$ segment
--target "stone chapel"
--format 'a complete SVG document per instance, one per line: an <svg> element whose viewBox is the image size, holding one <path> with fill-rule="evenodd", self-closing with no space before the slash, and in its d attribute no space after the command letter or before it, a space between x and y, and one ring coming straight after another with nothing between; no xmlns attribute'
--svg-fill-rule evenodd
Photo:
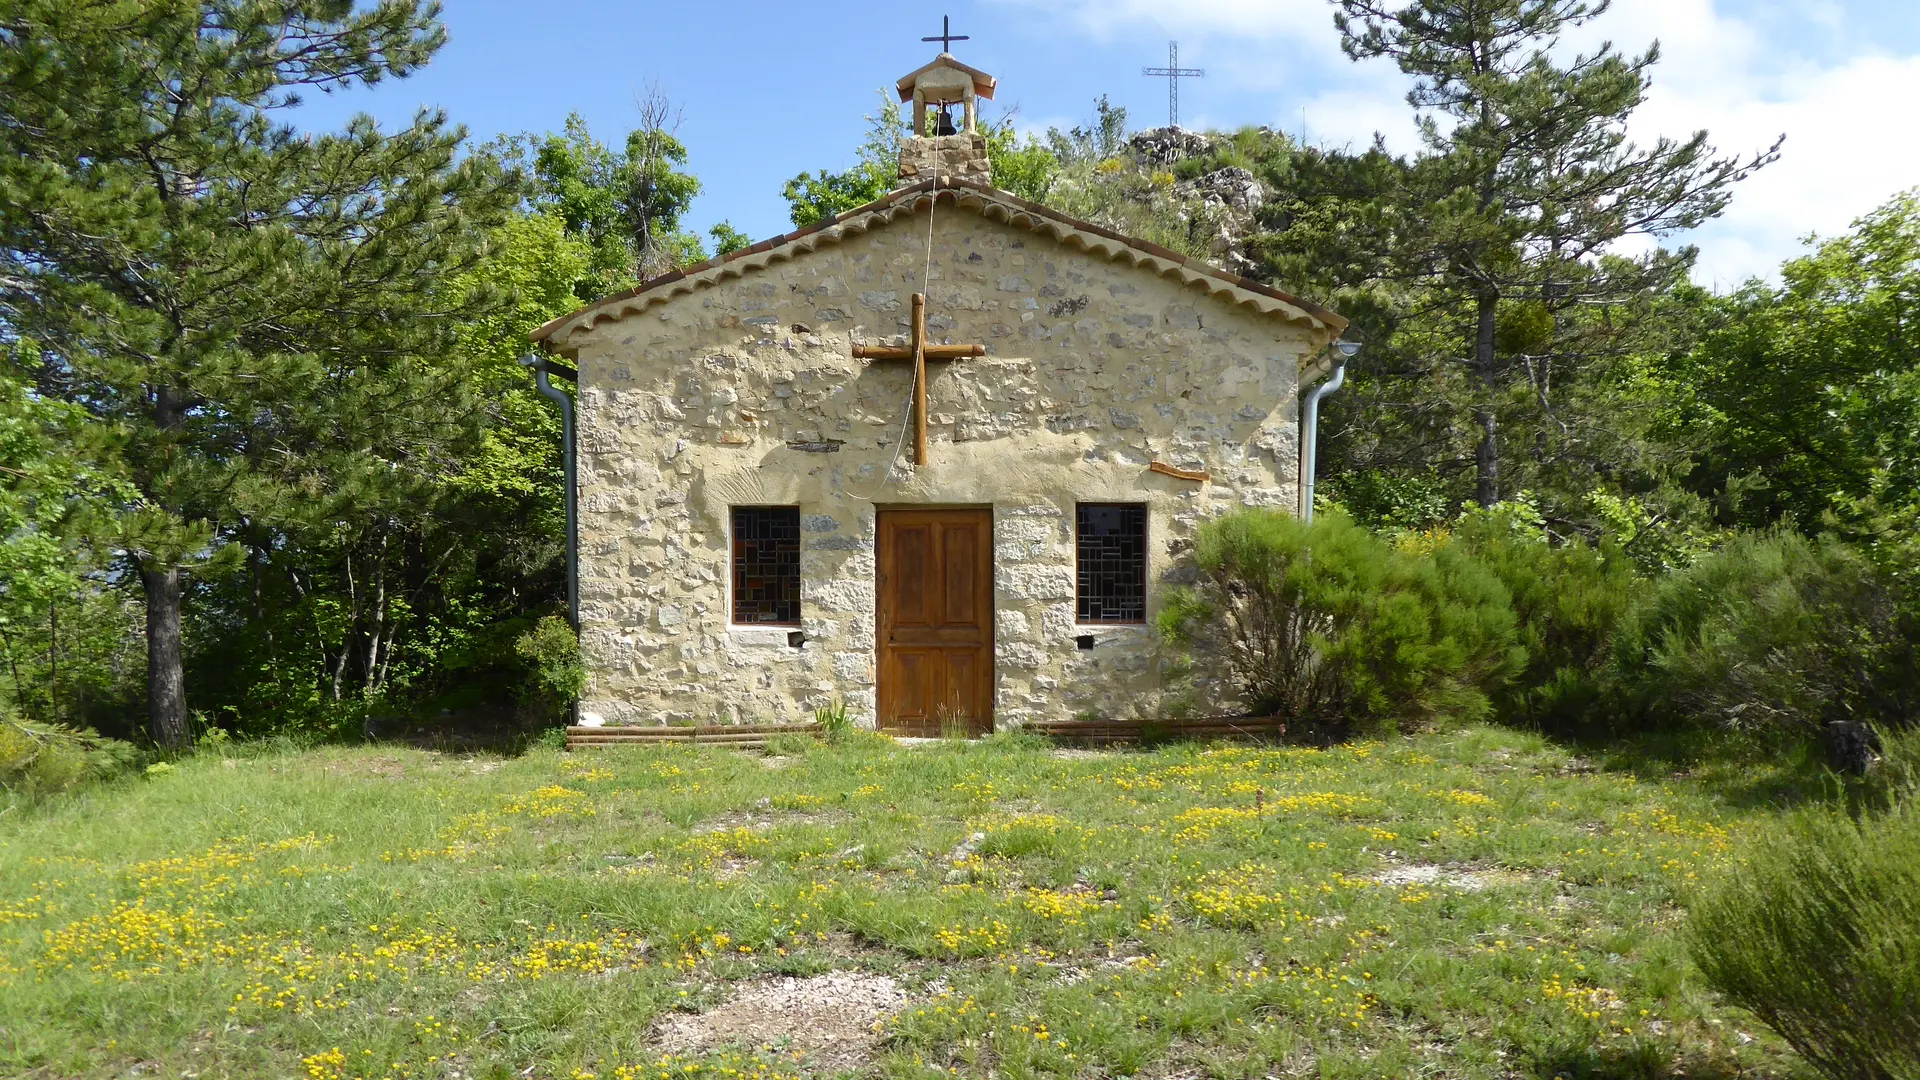
<svg viewBox="0 0 1920 1080"><path fill-rule="evenodd" d="M953 131L903 140L898 187L880 199L814 225L645 282L538 328L535 342L577 364L578 620L591 682L580 703L583 724L768 723L810 719L816 708L843 702L859 722L902 734L975 733L1080 715L1154 716L1168 664L1150 626L1201 520L1243 506L1296 508L1301 488L1300 391L1332 369L1328 346L1347 325L1337 313L1181 254L1065 215L994 188L975 102L993 97L996 80L943 52L897 84L918 131Z"/></svg>

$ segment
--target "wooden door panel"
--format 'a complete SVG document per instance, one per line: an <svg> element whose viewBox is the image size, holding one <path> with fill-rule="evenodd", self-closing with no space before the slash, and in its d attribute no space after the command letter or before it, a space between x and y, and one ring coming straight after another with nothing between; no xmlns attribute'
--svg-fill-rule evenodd
<svg viewBox="0 0 1920 1080"><path fill-rule="evenodd" d="M918 724L928 719L933 711L933 703L937 698L937 688L933 685L940 659L936 653L896 648L893 652L891 664L882 666L883 683L891 681L893 692L891 709L886 715ZM892 680L885 678L890 673Z"/></svg>
<svg viewBox="0 0 1920 1080"><path fill-rule="evenodd" d="M940 550L943 574L943 599L942 625L975 628L979 622L978 600L976 582L979 548L977 530L962 524L942 529Z"/></svg>
<svg viewBox="0 0 1920 1080"><path fill-rule="evenodd" d="M963 717L971 730L990 731L991 667L978 651L956 650L945 651L945 684L942 688L944 692L936 707L936 713L940 712L939 706L944 705L945 718ZM988 718L984 726L981 718Z"/></svg>
<svg viewBox="0 0 1920 1080"><path fill-rule="evenodd" d="M928 623L930 602L938 598L929 595L929 563L933 554L933 528L928 525L905 525L895 530L893 537L895 561L893 574L898 578L892 613L896 626L923 626Z"/></svg>
<svg viewBox="0 0 1920 1080"><path fill-rule="evenodd" d="M916 734L939 734L941 727L961 721L971 733L984 733L992 729L993 674L991 540L991 511L895 509L878 512L877 624L879 628L878 701L881 727Z"/></svg>

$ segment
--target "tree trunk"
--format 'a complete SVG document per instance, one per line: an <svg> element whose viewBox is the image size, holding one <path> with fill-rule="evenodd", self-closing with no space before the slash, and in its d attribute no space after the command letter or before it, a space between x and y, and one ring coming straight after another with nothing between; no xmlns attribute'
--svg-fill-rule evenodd
<svg viewBox="0 0 1920 1080"><path fill-rule="evenodd" d="M156 744L174 750L186 745L189 735L188 713L185 702L181 629L181 574L179 568L143 562L140 571L146 599L150 733Z"/></svg>
<svg viewBox="0 0 1920 1080"><path fill-rule="evenodd" d="M23 700L25 695L25 688L13 652L11 639L0 628L0 651L4 652L12 678L14 687L14 697L16 701Z"/></svg>
<svg viewBox="0 0 1920 1080"><path fill-rule="evenodd" d="M377 689L377 673L379 669L384 636L387 603L385 573L388 536L383 533L380 543L380 554L376 562L376 590L370 614L372 622L364 665L362 697L370 697Z"/></svg>
<svg viewBox="0 0 1920 1080"><path fill-rule="evenodd" d="M57 720L60 714L60 705L58 689L59 641L57 611L59 606L56 601L49 604L48 687L49 691L48 716Z"/></svg>
<svg viewBox="0 0 1920 1080"><path fill-rule="evenodd" d="M148 700L150 735L159 746L172 749L185 746L189 738L189 720L184 697L181 570L177 565L165 565L149 553L140 559L139 567L145 594L148 665ZM163 476L173 462L172 433L182 425L187 407L186 396L162 385L154 391L155 426L163 434L160 470Z"/></svg>
<svg viewBox="0 0 1920 1080"><path fill-rule="evenodd" d="M1499 502L1498 420L1494 410L1498 383L1495 367L1495 318L1498 296L1488 291L1478 298L1474 366L1482 381L1483 405L1475 410L1475 419L1482 433L1476 452L1476 501L1485 508Z"/></svg>
<svg viewBox="0 0 1920 1080"><path fill-rule="evenodd" d="M358 625L359 611L357 588L353 573L352 554L350 548L346 554L345 573L349 596L348 615L339 654L334 664L331 679L331 698L337 702L342 700L345 669L353 649L353 635Z"/></svg>

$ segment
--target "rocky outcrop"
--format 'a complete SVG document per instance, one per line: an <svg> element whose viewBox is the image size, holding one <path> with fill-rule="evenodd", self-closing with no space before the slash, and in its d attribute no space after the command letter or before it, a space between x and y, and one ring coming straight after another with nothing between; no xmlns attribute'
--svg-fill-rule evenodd
<svg viewBox="0 0 1920 1080"><path fill-rule="evenodd" d="M1204 133L1188 131L1177 127L1161 127L1140 132L1129 138L1129 149L1136 160L1147 166L1164 166L1211 152L1217 142L1214 137Z"/></svg>
<svg viewBox="0 0 1920 1080"><path fill-rule="evenodd" d="M1229 166L1177 184L1174 188L1175 194L1184 199L1198 202L1213 208L1249 215L1255 212L1267 196L1266 189L1249 169L1237 166Z"/></svg>
<svg viewBox="0 0 1920 1080"><path fill-rule="evenodd" d="M1256 228L1254 216L1269 194L1253 172L1241 166L1226 166L1174 184L1170 191L1145 189L1147 199L1170 197L1193 238L1209 237L1204 246L1209 259L1226 269L1246 275L1257 267L1246 250L1246 241ZM1138 132L1129 139L1128 147L1137 167L1150 172L1167 172L1183 161L1207 156L1221 147L1221 136L1173 127L1164 127Z"/></svg>

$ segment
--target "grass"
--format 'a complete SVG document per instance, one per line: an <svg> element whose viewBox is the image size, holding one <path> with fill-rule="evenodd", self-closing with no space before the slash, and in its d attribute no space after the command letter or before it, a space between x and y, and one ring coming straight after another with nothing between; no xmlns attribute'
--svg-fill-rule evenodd
<svg viewBox="0 0 1920 1080"><path fill-rule="evenodd" d="M860 735L836 745L782 744L786 758L677 746L489 759L374 747L195 758L164 774L0 817L0 1076L585 1078L778 1077L806 1071L779 1046L664 1057L649 1040L661 1014L713 1007L739 979L857 969L897 977L913 1002L886 1023L867 1071L884 1076L1236 1077L1793 1075L1801 1067L1752 1016L1717 1004L1685 957L1679 903L1771 810L1731 803L1709 786L1592 769L1534 736L1480 729L1329 749L1171 746L1150 752L1064 753L1015 737L903 747Z"/></svg>

